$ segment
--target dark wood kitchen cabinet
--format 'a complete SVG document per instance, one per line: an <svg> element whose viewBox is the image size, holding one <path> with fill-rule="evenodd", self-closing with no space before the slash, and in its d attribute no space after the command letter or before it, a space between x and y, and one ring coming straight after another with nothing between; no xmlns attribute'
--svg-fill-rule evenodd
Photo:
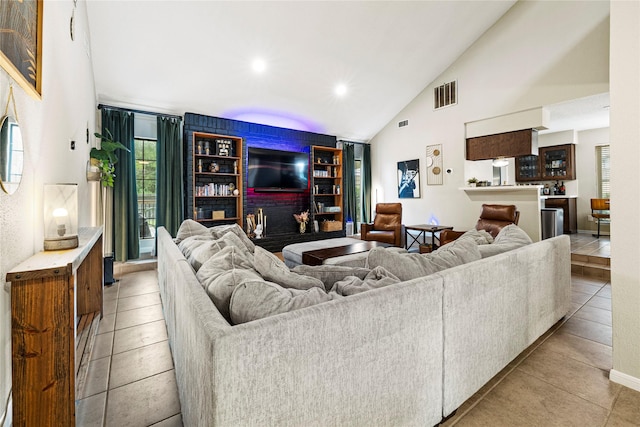
<svg viewBox="0 0 640 427"><path fill-rule="evenodd" d="M576 179L575 161L575 144L565 144L563 145L544 147L539 148L539 155L529 155L517 157L515 166L516 172L516 181L520 182L566 180L572 180Z"/></svg>
<svg viewBox="0 0 640 427"><path fill-rule="evenodd" d="M561 208L563 211L563 230L564 234L568 234L577 233L578 229L577 220L577 199L574 197L570 198L558 197L547 198L544 203L546 208Z"/></svg>

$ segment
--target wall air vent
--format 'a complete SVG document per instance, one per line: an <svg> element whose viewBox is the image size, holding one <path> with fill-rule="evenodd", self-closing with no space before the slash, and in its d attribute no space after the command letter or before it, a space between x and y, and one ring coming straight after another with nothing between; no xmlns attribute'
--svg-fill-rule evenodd
<svg viewBox="0 0 640 427"><path fill-rule="evenodd" d="M434 110L440 109L444 107L452 105L457 104L457 81L453 81L434 88Z"/></svg>
<svg viewBox="0 0 640 427"><path fill-rule="evenodd" d="M401 121L398 123L398 127L403 127L408 125L408 120L403 120L405 121Z"/></svg>

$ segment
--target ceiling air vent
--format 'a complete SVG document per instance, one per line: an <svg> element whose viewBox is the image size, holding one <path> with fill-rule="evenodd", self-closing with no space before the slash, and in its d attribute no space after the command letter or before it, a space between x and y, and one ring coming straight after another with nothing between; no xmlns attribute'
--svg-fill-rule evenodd
<svg viewBox="0 0 640 427"><path fill-rule="evenodd" d="M405 121L400 121L398 124L399 127L403 127L408 125L408 120L403 120Z"/></svg>
<svg viewBox="0 0 640 427"><path fill-rule="evenodd" d="M434 108L435 110L451 105L457 104L457 83L455 80L453 81L434 88Z"/></svg>

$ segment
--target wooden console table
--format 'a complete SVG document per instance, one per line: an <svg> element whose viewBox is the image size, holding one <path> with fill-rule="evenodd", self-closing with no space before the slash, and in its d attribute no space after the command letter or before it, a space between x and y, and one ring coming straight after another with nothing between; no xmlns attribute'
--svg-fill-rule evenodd
<svg viewBox="0 0 640 427"><path fill-rule="evenodd" d="M79 247L72 250L40 252L20 264L7 273L6 281L11 283L12 354L13 426L59 425L75 426L75 394L80 392L85 379L94 338L103 312L103 278L102 227L79 229Z"/></svg>

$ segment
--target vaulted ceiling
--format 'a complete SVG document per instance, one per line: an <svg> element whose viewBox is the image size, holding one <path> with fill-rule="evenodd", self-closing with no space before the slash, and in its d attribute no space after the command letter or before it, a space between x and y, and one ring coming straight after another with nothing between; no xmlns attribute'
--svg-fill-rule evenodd
<svg viewBox="0 0 640 427"><path fill-rule="evenodd" d="M91 1L87 2L91 44L98 101L105 104L179 115L190 112L330 134L353 140L369 140L503 15L516 1L233 1ZM340 85L343 95L335 93Z"/></svg>

